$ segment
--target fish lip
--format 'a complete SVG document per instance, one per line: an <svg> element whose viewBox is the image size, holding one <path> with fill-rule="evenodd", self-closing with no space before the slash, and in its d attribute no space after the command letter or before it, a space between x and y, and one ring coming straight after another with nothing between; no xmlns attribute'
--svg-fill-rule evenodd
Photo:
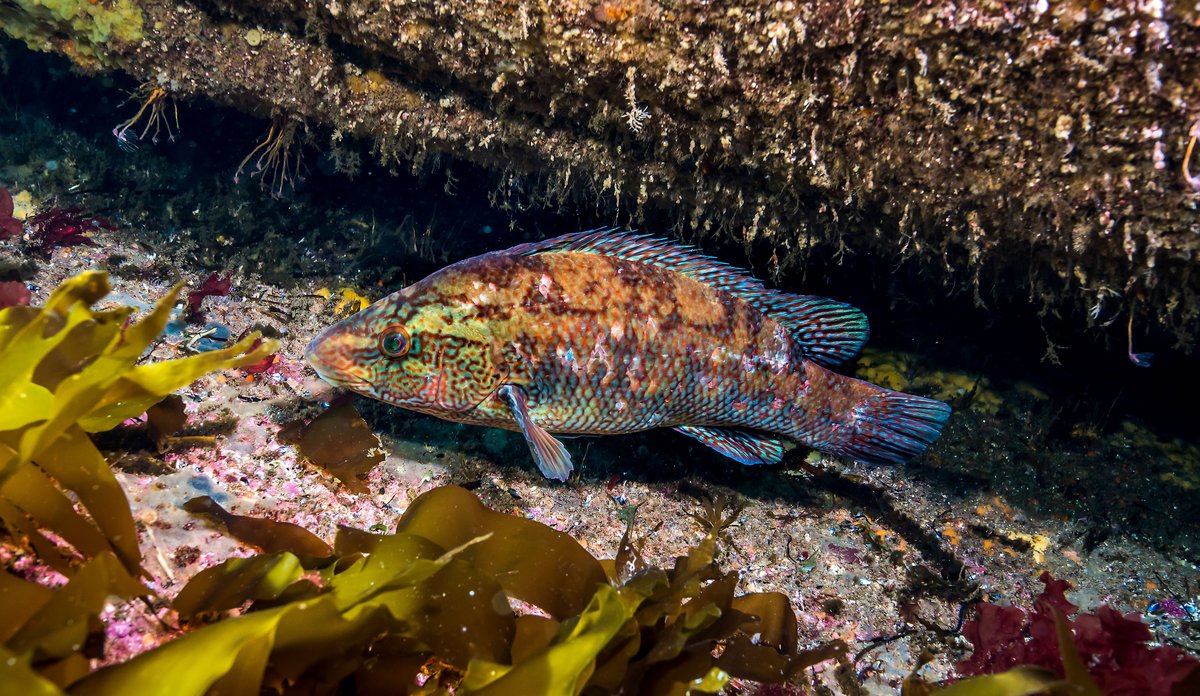
<svg viewBox="0 0 1200 696"><path fill-rule="evenodd" d="M335 387L344 388L361 393L368 392L371 388L371 384L365 377L333 368L324 363L319 356L318 346L326 337L327 331L315 336L306 347L304 353L305 359L321 379Z"/></svg>
<svg viewBox="0 0 1200 696"><path fill-rule="evenodd" d="M320 378L326 382L336 387L347 388L358 392L362 392L370 389L371 383L365 378L355 374L328 370L316 360L313 360L311 356L307 356L309 363Z"/></svg>
<svg viewBox="0 0 1200 696"><path fill-rule="evenodd" d="M364 378L354 375L337 375L339 376L328 375L317 368L316 373L326 382L336 387L349 389L356 392L361 393L369 391L371 387L371 383Z"/></svg>

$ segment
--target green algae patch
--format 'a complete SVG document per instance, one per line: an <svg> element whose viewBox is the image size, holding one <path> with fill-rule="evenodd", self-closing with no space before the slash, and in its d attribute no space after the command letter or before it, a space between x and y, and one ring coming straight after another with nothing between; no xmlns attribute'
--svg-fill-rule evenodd
<svg viewBox="0 0 1200 696"><path fill-rule="evenodd" d="M143 36L143 16L141 10L129 0L117 0L113 2L97 2L93 0L14 0L0 6L0 29L35 50L63 52L78 64L88 68L111 67L110 51L123 45L129 45L141 40Z"/></svg>

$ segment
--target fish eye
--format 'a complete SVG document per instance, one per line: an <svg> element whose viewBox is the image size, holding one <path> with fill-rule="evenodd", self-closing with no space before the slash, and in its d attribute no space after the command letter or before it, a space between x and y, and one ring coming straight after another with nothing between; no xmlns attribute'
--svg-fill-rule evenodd
<svg viewBox="0 0 1200 696"><path fill-rule="evenodd" d="M390 358L398 358L403 356L409 352L411 342L409 333L404 327L397 325L391 325L382 334L379 340L379 349L382 354Z"/></svg>

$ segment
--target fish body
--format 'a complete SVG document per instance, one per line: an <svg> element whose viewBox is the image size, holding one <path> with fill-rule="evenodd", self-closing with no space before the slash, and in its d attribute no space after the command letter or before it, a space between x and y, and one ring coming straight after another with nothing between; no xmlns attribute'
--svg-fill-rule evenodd
<svg viewBox="0 0 1200 696"><path fill-rule="evenodd" d="M867 338L867 318L854 307L821 297L779 294L739 271L670 242L627 233L600 231L574 234L470 258L447 267L325 330L311 342L306 356L325 380L398 406L455 421L523 432L544 475L565 481L572 468L569 454L553 434L619 434L671 426L744 464L779 462L790 439L829 454L875 463L900 463L922 452L938 435L950 411L942 402L888 390L826 369L855 356Z"/></svg>

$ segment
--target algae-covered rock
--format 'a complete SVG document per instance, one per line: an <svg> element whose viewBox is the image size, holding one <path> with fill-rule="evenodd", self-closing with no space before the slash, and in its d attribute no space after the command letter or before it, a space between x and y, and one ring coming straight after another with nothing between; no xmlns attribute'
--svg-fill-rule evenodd
<svg viewBox="0 0 1200 696"><path fill-rule="evenodd" d="M67 55L80 65L88 68L111 67L115 64L110 62L117 52L142 38L143 18L140 9L130 0L116 0L112 2L98 2L94 0L14 0L0 6L0 29L36 50L55 50Z"/></svg>
<svg viewBox="0 0 1200 696"><path fill-rule="evenodd" d="M923 281L974 294L979 303L1030 299L1031 310L1060 312L1074 325L1122 326L1130 311L1151 319L1189 348L1197 332L1199 281L1189 266L1200 245L1197 191L1185 155L1200 106L1195 88L1200 57L1178 47L1196 43L1195 8L1172 3L804 2L566 1L536 4L507 1L461 2L172 2L129 0L91 4L88 16L66 19L47 10L49 0L21 0L0 6L0 28L39 48L61 51L89 67L116 67L166 86L178 96L206 95L243 109L326 126L335 144L347 135L370 140L381 159L428 172L456 159L495 170L502 199L585 202L615 222L670 227L693 239L714 234L745 247L772 272L783 274L850 249L912 265Z"/></svg>

